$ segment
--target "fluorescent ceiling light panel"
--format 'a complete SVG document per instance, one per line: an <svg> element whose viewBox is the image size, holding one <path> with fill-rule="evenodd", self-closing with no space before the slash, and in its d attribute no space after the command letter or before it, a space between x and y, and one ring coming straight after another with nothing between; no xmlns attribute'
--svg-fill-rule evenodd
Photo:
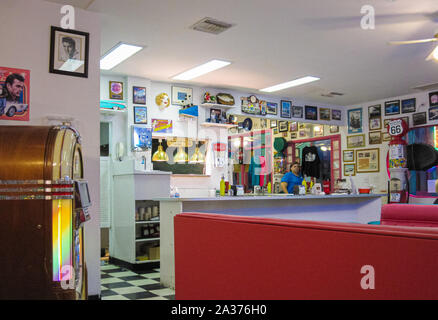
<svg viewBox="0 0 438 320"><path fill-rule="evenodd" d="M433 54L433 58L438 61L438 46L434 49Z"/></svg>
<svg viewBox="0 0 438 320"><path fill-rule="evenodd" d="M197 77L224 67L230 64L231 62L226 61L222 60L216 60L216 59L210 61L206 63L191 69L175 76L171 79L178 80L190 80Z"/></svg>
<svg viewBox="0 0 438 320"><path fill-rule="evenodd" d="M301 85L316 81L321 79L316 77L311 76L307 76L302 78L301 78L291 81L283 83L273 86L262 89L260 89L260 91L267 92L272 92L279 91L284 89Z"/></svg>
<svg viewBox="0 0 438 320"><path fill-rule="evenodd" d="M143 49L143 47L135 45L126 44L122 42L118 44L102 57L100 61L100 69L105 70L109 70L113 68L139 51Z"/></svg>

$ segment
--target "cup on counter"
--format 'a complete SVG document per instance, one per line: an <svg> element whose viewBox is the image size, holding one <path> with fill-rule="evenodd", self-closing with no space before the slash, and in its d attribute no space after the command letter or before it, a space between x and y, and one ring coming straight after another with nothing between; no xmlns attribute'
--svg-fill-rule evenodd
<svg viewBox="0 0 438 320"><path fill-rule="evenodd" d="M209 189L209 197L215 197L216 195L216 189Z"/></svg>

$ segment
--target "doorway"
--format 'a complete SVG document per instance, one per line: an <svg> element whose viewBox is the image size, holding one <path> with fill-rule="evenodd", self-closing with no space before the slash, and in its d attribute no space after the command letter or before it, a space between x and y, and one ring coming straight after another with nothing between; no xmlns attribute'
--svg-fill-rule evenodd
<svg viewBox="0 0 438 320"><path fill-rule="evenodd" d="M330 188L333 193L335 186L337 180L342 179L342 175L340 162L341 156L340 139L340 135L334 135L330 136L291 141L289 142L286 151L286 164L287 168L296 161L303 163L301 161L304 148L315 147L320 161L319 166L316 171L318 172L316 179L316 183L321 183L322 186L324 180L330 180Z"/></svg>

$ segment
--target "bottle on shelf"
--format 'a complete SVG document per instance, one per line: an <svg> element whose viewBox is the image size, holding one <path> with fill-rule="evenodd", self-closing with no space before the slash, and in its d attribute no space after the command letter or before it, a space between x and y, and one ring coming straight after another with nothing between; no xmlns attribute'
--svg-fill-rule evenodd
<svg viewBox="0 0 438 320"><path fill-rule="evenodd" d="M270 193L268 194L272 193L272 188L270 180L267 185L267 193Z"/></svg>
<svg viewBox="0 0 438 320"><path fill-rule="evenodd" d="M220 196L225 196L225 184L224 175L222 175L220 183Z"/></svg>

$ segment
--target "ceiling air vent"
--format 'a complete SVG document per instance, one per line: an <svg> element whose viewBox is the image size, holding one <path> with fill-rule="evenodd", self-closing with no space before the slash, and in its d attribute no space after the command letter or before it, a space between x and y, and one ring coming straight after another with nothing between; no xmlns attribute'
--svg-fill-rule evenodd
<svg viewBox="0 0 438 320"><path fill-rule="evenodd" d="M438 83L432 83L434 84L430 84L414 87L411 89L422 91L431 91L438 90Z"/></svg>
<svg viewBox="0 0 438 320"><path fill-rule="evenodd" d="M234 25L225 22L219 21L208 17L201 20L190 27L190 28L195 30L212 34L216 34L216 35L221 33L232 27Z"/></svg>

